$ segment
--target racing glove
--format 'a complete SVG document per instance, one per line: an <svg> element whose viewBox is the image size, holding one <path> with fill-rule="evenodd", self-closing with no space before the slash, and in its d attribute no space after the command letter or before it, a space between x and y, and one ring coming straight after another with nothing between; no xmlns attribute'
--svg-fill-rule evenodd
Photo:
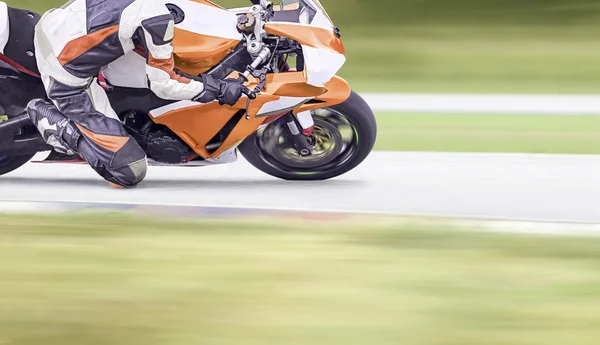
<svg viewBox="0 0 600 345"><path fill-rule="evenodd" d="M200 77L204 85L204 90L192 100L206 103L218 100L220 105L226 104L232 106L240 99L243 93L243 85L239 80L231 78L221 80L207 74L202 74Z"/></svg>

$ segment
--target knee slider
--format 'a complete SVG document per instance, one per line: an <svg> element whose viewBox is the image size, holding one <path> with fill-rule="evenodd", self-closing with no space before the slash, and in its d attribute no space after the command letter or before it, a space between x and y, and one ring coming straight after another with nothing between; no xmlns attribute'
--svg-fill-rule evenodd
<svg viewBox="0 0 600 345"><path fill-rule="evenodd" d="M145 157L144 159L131 163L127 166L116 169L111 170L112 178L108 180L123 187L130 188L137 186L145 178L147 170L147 161Z"/></svg>
<svg viewBox="0 0 600 345"><path fill-rule="evenodd" d="M146 176L148 164L145 152L132 137L118 152L116 152L111 163L111 170L118 184L129 187L134 186L141 182Z"/></svg>
<svg viewBox="0 0 600 345"><path fill-rule="evenodd" d="M143 159L133 163L129 165L129 167L133 173L133 177L132 184L136 185L142 181L146 177L148 165L146 157L143 158Z"/></svg>

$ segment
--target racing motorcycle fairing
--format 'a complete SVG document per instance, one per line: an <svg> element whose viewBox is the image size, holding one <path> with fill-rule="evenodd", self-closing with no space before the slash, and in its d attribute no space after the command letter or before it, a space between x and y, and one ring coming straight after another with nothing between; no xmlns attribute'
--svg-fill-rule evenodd
<svg viewBox="0 0 600 345"><path fill-rule="evenodd" d="M296 69L277 68L264 75L264 82L250 74L245 86L251 89L262 86L254 99L243 97L233 106L221 105L216 102L205 104L189 101L144 103L131 108L127 98L138 89L145 89L145 59L136 52L129 53L109 65L100 75L118 91L107 92L112 100L116 93L123 92L123 106L114 103L116 111L137 110L149 115L153 123L165 126L184 142L206 163L229 162L237 146L261 127L290 112L297 114L324 107L340 104L347 100L352 92L348 83L336 74L345 61L345 51L337 30L317 0L284 1L280 6L275 6L274 20L266 23L263 28L268 39L273 42L288 39L298 45L299 62ZM244 37L236 28L238 15L248 10L228 10L207 0L172 0L167 5L184 14L176 16L174 42L175 68L192 75L204 73L221 73L220 77L237 78L253 60L246 50ZM225 63L230 64L225 68L221 68ZM198 161L194 160L189 163L193 165ZM139 90L142 95L146 90Z"/></svg>
<svg viewBox="0 0 600 345"><path fill-rule="evenodd" d="M271 22L265 25L265 30L269 33L280 36L284 36L293 39L301 44L304 58L306 75L306 83L315 86L322 86L327 82L333 78L346 61L344 46L340 38L336 37L333 31L318 27L302 24Z"/></svg>
<svg viewBox="0 0 600 345"><path fill-rule="evenodd" d="M275 9L280 9L274 18L282 18L282 12L291 22L273 21L265 23L264 28L267 35L290 39L300 44L304 64L301 71L289 70L266 74L263 88L252 101L243 96L234 106L220 105L216 102L205 104L189 101L180 101L149 111L152 121L168 127L193 149L196 154L205 159L214 159L234 148L263 125L289 112L296 114L310 110L342 103L351 95L351 89L347 82L335 75L345 61L345 49L335 27L318 1L309 0L280 3ZM226 59L238 48L244 37L236 29L238 14L246 13L249 8L230 10L214 6L202 0L175 0L171 2L186 13L184 20L175 23L174 51L176 68L190 74L210 73L219 67L217 62ZM245 86L252 90L259 85L259 79L249 74ZM238 78L241 70L228 73L222 77Z"/></svg>

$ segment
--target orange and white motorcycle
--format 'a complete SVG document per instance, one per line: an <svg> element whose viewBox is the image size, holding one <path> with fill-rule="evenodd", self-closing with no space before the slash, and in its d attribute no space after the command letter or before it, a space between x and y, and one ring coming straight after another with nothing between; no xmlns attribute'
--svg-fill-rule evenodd
<svg viewBox="0 0 600 345"><path fill-rule="evenodd" d="M270 175L289 180L325 180L344 174L359 165L370 153L375 143L377 131L375 117L367 104L337 73L346 61L345 51L340 32L318 0L284 0L277 5L265 0L252 0L253 6L227 9L207 0L172 0L167 5L176 21L174 48L176 68L191 75L209 73L221 78L228 77L241 78L247 88L245 94L235 106L221 105L217 102L205 104L189 101L171 101L158 98L146 87L143 51L136 50L112 63L102 71L97 80L106 90L112 105L127 130L146 151L150 165L202 166L236 162L238 152L255 167ZM33 29L39 18L39 14L0 4L0 104L3 115L0 119L0 175L16 169L32 159L37 152L50 150L23 111L30 99L46 97L36 66L33 45ZM44 162L81 162L80 157L74 159L52 152Z"/></svg>

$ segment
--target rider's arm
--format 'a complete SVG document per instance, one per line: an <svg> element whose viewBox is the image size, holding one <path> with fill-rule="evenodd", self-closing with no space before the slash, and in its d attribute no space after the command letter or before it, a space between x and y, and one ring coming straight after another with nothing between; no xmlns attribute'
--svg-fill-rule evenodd
<svg viewBox="0 0 600 345"><path fill-rule="evenodd" d="M200 81L189 79L176 73L174 66L173 49L172 42L174 34L174 23L173 18L165 5L161 2L154 0L145 0L139 21L138 38L142 41L146 49L146 72L149 82L151 90L159 97L165 99L176 100L193 99L204 91L204 84Z"/></svg>

